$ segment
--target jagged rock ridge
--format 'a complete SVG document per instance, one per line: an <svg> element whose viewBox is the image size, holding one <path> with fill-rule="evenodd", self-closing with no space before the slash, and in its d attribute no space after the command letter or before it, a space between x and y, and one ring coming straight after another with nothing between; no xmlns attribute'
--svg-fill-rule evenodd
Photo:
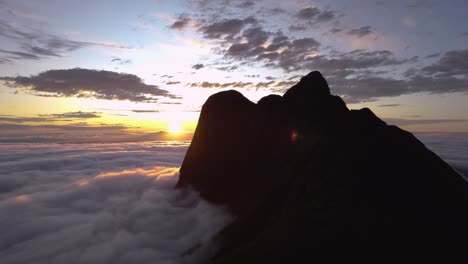
<svg viewBox="0 0 468 264"><path fill-rule="evenodd" d="M468 237L468 184L459 174L426 147L410 133L385 123L366 108L359 110L349 110L339 96L331 95L327 82L319 72L311 72L282 96L272 95L263 98L255 105L237 91L220 92L210 97L203 106L198 125L180 171L179 188L190 186L198 191L207 200L228 207L237 218L218 235L223 245L211 263L271 263L283 258L307 256L318 251L313 245L334 242L351 242L355 245L360 243L417 242L466 241Z"/></svg>

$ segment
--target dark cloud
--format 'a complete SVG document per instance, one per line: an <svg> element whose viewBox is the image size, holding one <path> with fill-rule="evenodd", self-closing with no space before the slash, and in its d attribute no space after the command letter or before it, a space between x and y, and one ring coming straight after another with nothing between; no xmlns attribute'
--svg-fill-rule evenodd
<svg viewBox="0 0 468 264"><path fill-rule="evenodd" d="M255 84L256 89L267 88L268 88L272 87L275 83L275 81L270 81L268 82L259 82Z"/></svg>
<svg viewBox="0 0 468 264"><path fill-rule="evenodd" d="M302 9L295 14L295 15L298 19L307 21L313 24L314 23L318 23L327 22L332 20L336 17L335 12L328 10L324 11L317 7L311 6L309 6Z"/></svg>
<svg viewBox="0 0 468 264"><path fill-rule="evenodd" d="M285 10L281 8L276 7L276 8L269 9L268 12L275 15L286 13L286 10Z"/></svg>
<svg viewBox="0 0 468 264"><path fill-rule="evenodd" d="M223 89L226 88L247 88L252 86L254 84L251 82L231 82L227 83L207 82L202 82L200 83L192 83L188 84L192 87L205 88Z"/></svg>
<svg viewBox="0 0 468 264"><path fill-rule="evenodd" d="M147 85L136 75L106 71L91 70L87 69L75 68L74 69L58 70L52 70L46 71L34 76L26 77L2 77L0 80L6 81L6 86L16 88L20 88L36 94L40 92L51 94L62 97L86 97L104 99L129 100L132 101L152 101L156 100L154 97L162 96L172 98L177 98L165 90L163 90L154 85Z"/></svg>
<svg viewBox="0 0 468 264"><path fill-rule="evenodd" d="M56 121L62 121L60 122L69 121L76 121L76 119L81 119L100 118L101 116L99 112L85 112L80 111L76 112L69 112L57 114L45 114L31 117L15 116L0 115L0 124L5 122L9 124L12 123L16 124L31 123L48 123Z"/></svg>
<svg viewBox="0 0 468 264"><path fill-rule="evenodd" d="M455 77L458 75L463 75L466 79L468 76L468 49L463 50L459 50L449 51L444 54L437 62L431 65L422 68L421 73L425 75L430 75L435 76L438 78L451 77Z"/></svg>
<svg viewBox="0 0 468 264"><path fill-rule="evenodd" d="M219 8L208 10L209 5L204 5L207 12L203 14L199 29L203 36L214 44L213 52L223 56L223 61L216 65L218 70L231 71L243 66L261 67L282 71L286 73L305 74L310 71L318 70L322 72L329 82L333 92L342 96L349 102L375 101L378 97L388 97L421 92L436 93L467 91L467 55L465 50L454 51L441 54L434 54L422 59L416 56L411 58L397 57L390 50L365 50L337 51L329 47L323 47L320 42L313 38L300 38L298 33L292 32L288 35L283 32L287 26L281 25L275 28L266 25L268 19L268 8L264 7L254 11L263 18L245 24L245 19L237 17L238 10L230 8L240 3L235 1L204 1ZM294 23L290 24L289 31L320 27L322 35L341 33L359 38L373 35L374 28L370 25L357 28L346 28L340 20L340 15L337 11L311 6L300 9L292 15ZM201 87L225 87L222 85L208 82L196 84ZM288 88L295 83L276 83L274 87ZM429 66L428 59L441 58ZM315 23L328 22L322 26ZM242 15L247 17L250 12Z"/></svg>
<svg viewBox="0 0 468 264"><path fill-rule="evenodd" d="M129 59L121 58L117 57L113 57L111 60L111 62L116 63L120 65L124 65L132 63L133 62Z"/></svg>
<svg viewBox="0 0 468 264"><path fill-rule="evenodd" d="M58 118L77 118L82 119L95 118L99 118L101 117L99 112L86 112L78 111L76 112L70 112L58 114L51 114L50 116Z"/></svg>
<svg viewBox="0 0 468 264"><path fill-rule="evenodd" d="M204 68L204 65L202 64L196 64L192 66L193 69L198 70Z"/></svg>
<svg viewBox="0 0 468 264"><path fill-rule="evenodd" d="M318 16L321 12L319 8L317 7L313 7L309 6L302 9L296 13L296 17L300 19L309 20L314 18Z"/></svg>
<svg viewBox="0 0 468 264"><path fill-rule="evenodd" d="M168 85L174 85L179 84L182 82L178 81L170 81L165 83Z"/></svg>
<svg viewBox="0 0 468 264"><path fill-rule="evenodd" d="M439 57L441 54L442 53L438 52L436 53L435 53L428 55L425 57L426 59L431 58Z"/></svg>
<svg viewBox="0 0 468 264"><path fill-rule="evenodd" d="M363 27L355 29L352 29L347 32L350 35L355 36L359 38L369 35L373 33L371 26L363 26Z"/></svg>
<svg viewBox="0 0 468 264"><path fill-rule="evenodd" d="M39 60L43 58L58 57L63 57L64 54L68 52L72 52L82 48L89 47L98 46L110 48L129 49L129 47L120 45L95 42L79 41L70 40L64 37L28 28L26 29L22 29L13 24L0 20L0 39L4 39L16 42L16 46L20 48L20 50L14 50L0 49L0 62L11 62L21 60Z"/></svg>
<svg viewBox="0 0 468 264"><path fill-rule="evenodd" d="M261 76L257 74L252 74L254 75L244 75L245 77L250 78L257 78Z"/></svg>
<svg viewBox="0 0 468 264"><path fill-rule="evenodd" d="M254 27L242 32L242 38L248 42L236 42L230 45L228 49L224 52L226 57L248 62L263 62L268 67L273 67L282 68L289 71L289 70L298 69L302 61L306 60L309 55L317 51L320 46L319 42L312 38L305 38L291 39L280 32L273 33L264 31L261 27ZM264 46L268 42L268 46Z"/></svg>
<svg viewBox="0 0 468 264"><path fill-rule="evenodd" d="M189 26L192 21L192 19L186 15L184 14L183 14L179 16L179 17L174 23L169 26L171 29L178 30L182 30Z"/></svg>
<svg viewBox="0 0 468 264"><path fill-rule="evenodd" d="M378 105L378 107L398 107L402 105L400 104L380 104L382 105Z"/></svg>
<svg viewBox="0 0 468 264"><path fill-rule="evenodd" d="M392 52L387 50L381 50L371 51L358 49L348 52L344 52L326 56L322 55L315 56L305 61L306 67L311 69L313 68L320 69L324 71L334 71L332 72L347 70L369 69L372 68L386 66L395 66L405 64L417 60L416 57L409 59L397 59Z"/></svg>
<svg viewBox="0 0 468 264"><path fill-rule="evenodd" d="M256 4L252 1L245 1L241 2L241 3L237 5L237 7L242 8L251 8Z"/></svg>
<svg viewBox="0 0 468 264"><path fill-rule="evenodd" d="M232 39L236 35L241 32L244 26L251 24L255 24L259 21L252 17L250 17L243 19L236 19L238 18L230 19L226 19L209 23L200 27L199 31L207 38L212 39L220 39L218 38Z"/></svg>
<svg viewBox="0 0 468 264"><path fill-rule="evenodd" d="M304 31L308 28L304 25L291 25L287 28L291 31Z"/></svg>
<svg viewBox="0 0 468 264"><path fill-rule="evenodd" d="M204 201L194 191L173 189L178 177L178 168L187 149L187 143L176 142L168 144L146 143L94 144L9 144L8 148L2 147L0 153L0 214L0 231L2 235L0 250L3 264L24 263L61 263L73 260L85 263L117 263L205 263L216 248L212 238L231 218L222 208L216 207Z"/></svg>
<svg viewBox="0 0 468 264"><path fill-rule="evenodd" d="M250 28L243 31L242 35L247 41L249 45L252 45L257 47L264 44L268 39L270 37L271 33L264 31L261 27L257 26L257 27Z"/></svg>
<svg viewBox="0 0 468 264"><path fill-rule="evenodd" d="M330 29L329 32L329 33L334 34L339 33L343 31L343 29L336 27L334 27Z"/></svg>
<svg viewBox="0 0 468 264"><path fill-rule="evenodd" d="M46 117L21 117L11 116L1 115L0 118L0 122L17 123L21 124L21 123L40 122L44 122L51 121L51 119Z"/></svg>
<svg viewBox="0 0 468 264"><path fill-rule="evenodd" d="M461 34L464 36L468 36L468 31Z"/></svg>
<svg viewBox="0 0 468 264"><path fill-rule="evenodd" d="M221 70L219 71L224 71L231 72L236 70L240 67L237 65L228 65L230 66L224 66L218 67L215 69Z"/></svg>
<svg viewBox="0 0 468 264"><path fill-rule="evenodd" d="M162 111L158 110L131 110L132 112L139 113L158 113Z"/></svg>
<svg viewBox="0 0 468 264"><path fill-rule="evenodd" d="M297 81L281 81L276 84L276 88L277 87L284 90L289 88L297 83Z"/></svg>

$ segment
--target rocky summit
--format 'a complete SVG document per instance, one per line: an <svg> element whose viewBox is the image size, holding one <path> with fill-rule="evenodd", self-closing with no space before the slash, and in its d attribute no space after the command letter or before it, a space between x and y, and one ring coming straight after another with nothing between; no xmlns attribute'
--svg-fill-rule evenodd
<svg viewBox="0 0 468 264"><path fill-rule="evenodd" d="M273 263L294 257L309 260L321 253L320 246L335 244L352 245L393 245L391 252L395 255L403 254L394 245L419 243L439 245L449 242L468 241L468 183L445 162L427 148L409 132L385 123L368 109L350 110L339 96L332 95L326 81L319 72L310 72L282 96L272 95L262 98L256 105L237 91L225 91L212 95L203 106L198 125L180 171L180 178L176 188L190 187L198 191L207 201L227 207L234 216L234 221L223 229L217 237L220 248L209 263Z"/></svg>

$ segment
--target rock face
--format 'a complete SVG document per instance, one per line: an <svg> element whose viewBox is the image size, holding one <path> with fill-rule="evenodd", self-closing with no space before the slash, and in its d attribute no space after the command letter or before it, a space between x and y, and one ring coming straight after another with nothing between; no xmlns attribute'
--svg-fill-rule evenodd
<svg viewBox="0 0 468 264"><path fill-rule="evenodd" d="M198 125L180 171L179 188L190 186L211 202L225 206L233 212L235 220L218 235L222 246L211 263L271 263L283 259L302 257L308 259L319 252L317 245L336 243L368 244L373 243L442 243L468 240L468 183L447 164L427 148L410 133L385 123L366 108L359 110L349 110L340 97L331 95L328 84L319 72L311 72L282 96L270 95L255 104L236 91L220 92L210 97L203 106Z"/></svg>

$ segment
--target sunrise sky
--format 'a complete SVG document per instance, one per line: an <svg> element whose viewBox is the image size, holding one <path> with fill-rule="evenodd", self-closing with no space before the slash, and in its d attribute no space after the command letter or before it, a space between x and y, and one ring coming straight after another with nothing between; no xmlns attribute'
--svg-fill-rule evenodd
<svg viewBox="0 0 468 264"><path fill-rule="evenodd" d="M319 69L329 82L332 93L342 96L351 108L368 107L388 122L414 132L468 132L468 1L437 1L349 1L327 0L308 1L162 0L113 1L23 0L0 0L0 142L46 142L59 140L102 141L156 139L159 131L170 131L174 134L194 131L201 106L208 96L221 90L236 89L255 102L269 93L281 94L310 71Z"/></svg>

